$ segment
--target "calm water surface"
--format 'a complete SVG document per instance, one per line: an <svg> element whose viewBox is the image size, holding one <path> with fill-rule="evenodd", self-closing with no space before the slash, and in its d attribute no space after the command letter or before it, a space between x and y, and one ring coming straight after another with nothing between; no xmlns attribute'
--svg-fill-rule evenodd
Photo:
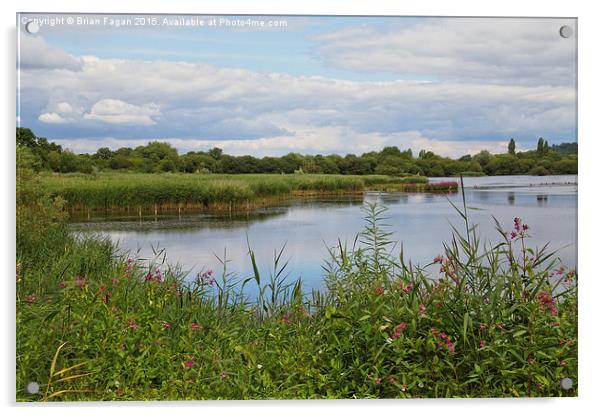
<svg viewBox="0 0 602 415"><path fill-rule="evenodd" d="M167 261L173 264L178 263L191 277L201 270L220 270L221 266L216 256L223 257L225 252L229 261L228 269L240 277L252 276L252 269L247 251L247 236L255 253L261 271L268 276L273 267L274 252L286 244L285 257L290 260L288 267L290 278L302 277L307 288L321 288L324 260L328 257L327 246L335 246L338 238L351 243L364 226L361 206L365 201L382 203L388 207L387 222L395 240L403 243L405 257L415 263L426 265L443 250L442 243L451 239L451 224L460 229L463 222L444 195L367 192L364 196L302 199L284 202L280 205L256 210L248 214L230 216L202 214L162 215L139 218L135 216L110 216L94 217L88 220L74 218L72 225L75 231L107 234L123 251L139 252L140 258L151 259L157 250L166 249ZM531 246L541 246L549 241L551 249L559 249L558 255L566 266L576 267L577 250L577 176L496 176L464 179L470 221L477 226L482 239L497 242L501 238L495 229L494 216L507 229L511 229L513 218L518 216L531 226ZM461 193L448 196L453 203L461 207ZM433 178L432 181L460 179L454 178Z"/></svg>

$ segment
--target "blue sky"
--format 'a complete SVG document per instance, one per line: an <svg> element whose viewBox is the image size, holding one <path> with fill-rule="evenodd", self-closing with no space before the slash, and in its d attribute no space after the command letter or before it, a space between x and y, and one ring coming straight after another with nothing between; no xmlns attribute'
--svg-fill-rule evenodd
<svg viewBox="0 0 602 415"><path fill-rule="evenodd" d="M561 25L577 26L572 19L497 19L338 17L226 16L222 18L286 21L288 27L268 28L200 27L181 28L169 26L115 28L105 25L44 25L44 18L69 16L22 15L21 22L37 18L42 24L35 36L20 30L20 91L19 124L79 152L91 152L100 147L136 146L155 138L170 142L182 152L219 146L229 153L264 155L297 151L303 153L359 153L393 145L414 150L427 149L454 156L486 149L502 152L509 137L516 138L520 149L532 147L540 135L552 143L576 140L575 107L576 39L564 39L557 33ZM160 22L166 16L153 16ZM201 16L207 22L213 17Z"/></svg>

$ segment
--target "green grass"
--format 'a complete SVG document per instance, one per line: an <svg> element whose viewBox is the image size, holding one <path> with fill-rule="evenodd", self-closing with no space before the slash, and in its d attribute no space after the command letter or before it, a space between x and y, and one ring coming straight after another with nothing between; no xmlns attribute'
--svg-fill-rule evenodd
<svg viewBox="0 0 602 415"><path fill-rule="evenodd" d="M163 252L150 259L117 255L110 242L101 238L76 239L62 222L60 201L53 201L24 179L18 183L16 315L17 321L16 372L17 401L92 400L259 399L568 396L577 396L577 274L561 268L552 254L528 246L528 236L520 224L503 224L510 230L519 229L514 237L500 228L500 239L485 245L467 219L466 233L452 230L452 243L433 253L434 262L423 269L408 265L400 251L394 250L382 207L367 205L364 209L366 228L355 244L325 251L326 290L305 295L300 281L285 283L286 252L278 251L272 273L235 276L228 272L228 260L222 257L224 268L201 276L194 284L184 282L177 267L170 266ZM30 381L39 382L41 392L32 396L24 391ZM575 388L565 391L558 386L561 378L572 378ZM260 293L256 299L243 295L242 287L255 287ZM249 259L256 270L261 269L249 247Z"/></svg>
<svg viewBox="0 0 602 415"><path fill-rule="evenodd" d="M46 191L65 200L67 208L73 210L89 209L144 208L198 208L217 209L221 208L248 209L272 199L289 197L295 194L308 194L357 193L369 189L392 189L403 190L404 186L420 184L422 190L429 191L429 186L425 177L414 176L399 178L380 176L313 175L308 174L290 175L270 175L266 174L244 175L217 175L113 173L102 173L98 175L72 174L46 174L40 176L40 185Z"/></svg>

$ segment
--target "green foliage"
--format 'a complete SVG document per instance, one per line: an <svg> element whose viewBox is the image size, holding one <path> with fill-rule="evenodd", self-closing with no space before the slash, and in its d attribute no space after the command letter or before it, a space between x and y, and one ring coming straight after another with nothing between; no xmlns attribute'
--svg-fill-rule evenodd
<svg viewBox="0 0 602 415"><path fill-rule="evenodd" d="M268 198L288 197L297 192L314 193L358 193L367 188L376 189L404 189L410 185L420 184L424 186L416 190L415 186L409 190L427 191L431 190L425 177L413 176L404 177L323 175L309 174L285 175L269 175L265 174L247 175L224 175L220 174L202 175L176 174L96 173L95 175L73 174L40 174L39 179L41 188L46 192L64 199L69 210L93 209L136 208L148 209L185 207L213 209L248 209L256 202L261 202ZM437 191L442 189L432 188Z"/></svg>
<svg viewBox="0 0 602 415"><path fill-rule="evenodd" d="M223 254L221 270L201 272L194 281L184 281L179 267L170 265L163 250L150 259L121 254L103 238L79 238L68 232L60 218L60 201L41 189L26 165L19 168L17 204L18 223L16 309L17 400L146 400L466 397L545 396L577 396L577 275L560 266L552 253L528 247L528 228L517 218L510 233L500 228L500 241L494 245L481 242L475 227L469 226L465 207L456 209L466 222L466 232L453 229L451 241L425 268L407 262L387 231L386 208L376 205L365 205L366 229L350 247L342 242L330 251L325 267L327 291L304 294L301 281L288 281L285 247L275 251L273 269L267 277L260 272L250 241L248 252L255 273L238 278L228 271L229 259ZM24 389L30 380L40 383L42 394L28 395ZM564 392L558 384L565 376L575 381L575 388ZM250 299L243 289L254 286L257 295Z"/></svg>
<svg viewBox="0 0 602 415"><path fill-rule="evenodd" d="M382 151L365 153L361 155L305 155L290 153L280 157L267 157L259 158L248 155L236 156L224 154L222 149L216 147L207 151L191 152L181 155L168 143L152 142L134 149L124 147L114 151L104 147L93 154L76 154L63 150L60 146L38 137L29 129L17 128L17 147L28 148L36 159L36 171L47 170L55 172L79 172L88 174L96 170L125 170L142 173L162 173L167 172L241 174L293 174L299 171L310 174L383 175L398 177L409 175L418 175L434 177L455 176L463 172L484 173L490 175L527 174L537 166L544 168L536 170L539 174L577 174L577 143L565 143L550 147L544 139L540 138L536 151L515 152L516 142L511 138L508 148L508 154L493 155L484 150L474 156L465 155L456 160L435 155L432 151L421 150L415 159L410 149L402 150L394 146L385 147Z"/></svg>

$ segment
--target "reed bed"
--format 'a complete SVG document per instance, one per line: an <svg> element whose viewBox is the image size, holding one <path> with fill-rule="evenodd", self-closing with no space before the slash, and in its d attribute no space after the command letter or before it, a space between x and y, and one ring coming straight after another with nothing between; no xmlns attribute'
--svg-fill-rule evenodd
<svg viewBox="0 0 602 415"><path fill-rule="evenodd" d="M60 196L66 203L67 210L78 211L92 209L117 210L130 209L135 210L190 209L188 208L213 210L228 209L250 209L274 200L307 194L323 194L360 193L367 189L388 189L418 191L431 191L432 184L428 184L426 178L417 176L394 178L386 176L302 175L212 175L166 174L104 173L95 176L80 174L48 174L40 176L42 188L53 196Z"/></svg>

